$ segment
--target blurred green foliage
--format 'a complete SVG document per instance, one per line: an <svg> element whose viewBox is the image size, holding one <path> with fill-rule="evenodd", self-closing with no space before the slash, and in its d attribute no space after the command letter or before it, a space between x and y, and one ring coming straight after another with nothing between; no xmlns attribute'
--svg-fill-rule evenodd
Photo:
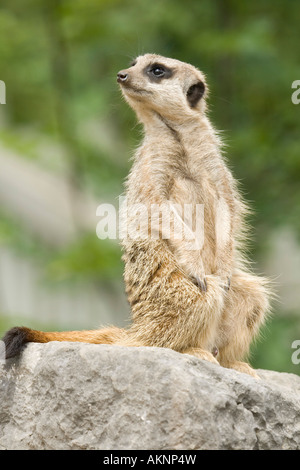
<svg viewBox="0 0 300 470"><path fill-rule="evenodd" d="M291 225L299 236L300 230L299 204L300 200L300 146L299 142L300 108L291 103L291 83L300 77L299 48L299 1L265 0L246 2L235 0L165 0L161 2L149 2L145 0L22 0L2 0L0 8L0 78L7 84L7 103L5 107L5 123L0 129L0 139L8 146L20 151L24 157L46 165L39 150L39 140L47 137L65 148L65 165L76 188L89 188L99 200L110 200L122 193L122 184L130 166L129 158L140 137L140 129L132 112L121 100L115 79L117 71L125 67L134 56L147 52L154 52L192 63L206 73L210 89L210 116L217 129L221 129L227 148L228 161L241 185L244 195L256 209L251 219L254 243L251 248L255 257L268 248L268 239L273 229L280 225ZM62 252L41 246L41 242L18 236L17 222L4 216L0 224L0 238L4 240L44 257L49 277L58 280L80 276L104 279L121 275L120 251L116 246L98 242L94 234L83 233L81 240ZM275 352L282 330L291 333L292 318L288 314L266 330L264 346ZM99 123L99 143L92 142L82 130L89 121ZM268 366L264 359L269 355L262 349L253 348L256 366ZM35 129L34 137L26 136L19 130L25 128Z"/></svg>

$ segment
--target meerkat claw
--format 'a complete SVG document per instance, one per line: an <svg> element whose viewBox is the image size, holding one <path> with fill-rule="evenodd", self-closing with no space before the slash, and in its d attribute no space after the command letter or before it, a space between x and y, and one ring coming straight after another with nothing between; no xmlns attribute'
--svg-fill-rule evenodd
<svg viewBox="0 0 300 470"><path fill-rule="evenodd" d="M202 278L202 279L198 276L196 275L192 277L192 282L203 292L207 292L207 282L205 277Z"/></svg>

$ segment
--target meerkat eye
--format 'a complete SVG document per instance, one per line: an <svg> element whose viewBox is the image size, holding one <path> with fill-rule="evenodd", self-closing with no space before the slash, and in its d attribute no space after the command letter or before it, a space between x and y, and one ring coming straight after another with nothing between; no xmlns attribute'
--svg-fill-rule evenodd
<svg viewBox="0 0 300 470"><path fill-rule="evenodd" d="M153 63L155 64L151 64L147 65L143 71L144 74L146 74L151 82L159 83L161 79L167 79L173 76L174 72L173 69L167 67L158 63Z"/></svg>
<svg viewBox="0 0 300 470"><path fill-rule="evenodd" d="M163 67L159 65L155 65L151 68L150 72L156 77L163 77L165 75L165 71L164 67Z"/></svg>

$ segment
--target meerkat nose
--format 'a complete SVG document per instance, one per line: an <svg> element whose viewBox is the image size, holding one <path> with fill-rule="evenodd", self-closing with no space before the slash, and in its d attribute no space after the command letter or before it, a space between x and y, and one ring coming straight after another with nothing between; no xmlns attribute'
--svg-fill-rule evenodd
<svg viewBox="0 0 300 470"><path fill-rule="evenodd" d="M124 72L126 71L122 71L117 74L117 82L120 83L126 82L128 78L128 73Z"/></svg>

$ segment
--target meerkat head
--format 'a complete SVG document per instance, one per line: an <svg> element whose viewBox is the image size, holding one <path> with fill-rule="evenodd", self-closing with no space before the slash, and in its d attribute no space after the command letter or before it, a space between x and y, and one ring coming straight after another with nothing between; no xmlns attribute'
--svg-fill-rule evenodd
<svg viewBox="0 0 300 470"><path fill-rule="evenodd" d="M138 115L142 122L149 118L149 113L156 113L162 118L169 119L175 122L182 123L198 116L205 111L205 97L207 90L204 76L198 69L187 63L153 54L146 54L136 58L130 65L130 67L121 71L117 75L117 80L121 87L122 92L125 98Z"/></svg>

